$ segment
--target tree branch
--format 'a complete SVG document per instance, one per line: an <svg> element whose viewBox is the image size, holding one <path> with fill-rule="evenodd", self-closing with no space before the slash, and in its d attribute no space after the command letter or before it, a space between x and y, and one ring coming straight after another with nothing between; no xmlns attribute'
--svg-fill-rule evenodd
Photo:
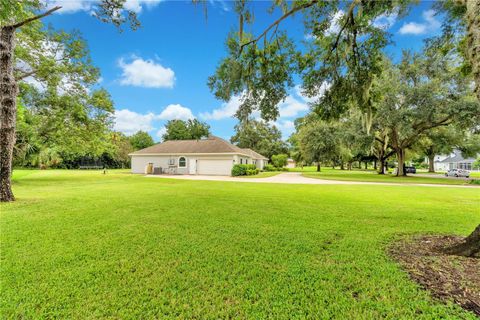
<svg viewBox="0 0 480 320"><path fill-rule="evenodd" d="M291 9L291 10L285 13L285 14L275 21L269 26L258 36L252 40L240 45L240 47L239 56L242 52L244 47L245 47L253 43L255 43L263 37L265 37L268 32L274 27L279 25L282 21L295 13L299 11L310 7L317 3L320 0L312 0L312 1Z"/></svg>
<svg viewBox="0 0 480 320"><path fill-rule="evenodd" d="M42 18L45 17L62 8L61 6L57 6L47 11L42 14L37 15L20 22L15 24L9 27L13 27L15 29L16 29L22 26L31 22Z"/></svg>
<svg viewBox="0 0 480 320"><path fill-rule="evenodd" d="M34 71L27 72L23 72L23 74L22 74L17 77L15 77L16 81L19 81L24 79L35 74L38 71L36 70L32 70Z"/></svg>

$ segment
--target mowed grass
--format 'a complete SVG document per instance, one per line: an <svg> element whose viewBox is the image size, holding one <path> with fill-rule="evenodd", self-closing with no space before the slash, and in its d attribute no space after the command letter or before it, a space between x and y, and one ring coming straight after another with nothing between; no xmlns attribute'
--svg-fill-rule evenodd
<svg viewBox="0 0 480 320"><path fill-rule="evenodd" d="M272 177L284 172L280 171L261 171L263 172L259 172L257 175L245 176L239 176L239 178L263 178Z"/></svg>
<svg viewBox="0 0 480 320"><path fill-rule="evenodd" d="M480 220L480 189L464 188L363 185L297 185L194 181L150 178L114 171L104 175L97 171L37 171L27 174L16 170L14 184L17 203L1 204L1 291L0 318L135 319L171 318L192 319L218 319L223 318L270 319L475 319L474 315L451 303L445 304L436 300L414 283L386 253L386 249L393 240L406 235L431 233L468 235Z"/></svg>
<svg viewBox="0 0 480 320"><path fill-rule="evenodd" d="M291 171L302 172L304 176L312 178L347 181L356 181L377 182L406 184L436 184L459 185L469 185L470 180L463 178L447 178L443 176L439 177L423 177L413 174L409 174L405 177L398 177L392 174L379 175L375 170L344 170L328 168L321 168L321 172L316 172L316 167L304 167L303 171L301 168L290 169Z"/></svg>

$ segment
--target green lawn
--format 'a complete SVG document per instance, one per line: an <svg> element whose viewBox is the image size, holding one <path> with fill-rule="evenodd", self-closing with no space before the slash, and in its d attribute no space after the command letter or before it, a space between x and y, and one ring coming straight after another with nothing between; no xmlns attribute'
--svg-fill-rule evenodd
<svg viewBox="0 0 480 320"><path fill-rule="evenodd" d="M369 185L292 185L155 179L113 170L104 175L97 171L60 171L15 172L14 191L19 201L1 205L1 287L0 318L137 319L167 318L200 319L236 318L253 319L458 319L475 319L474 315L451 303L444 304L431 298L427 292L419 288L386 254L386 248L396 237L424 233L467 235L480 220L480 189L445 188Z"/></svg>
<svg viewBox="0 0 480 320"><path fill-rule="evenodd" d="M291 171L299 172L303 172L303 175L307 177L332 180L353 181L381 182L392 183L437 184L460 185L469 185L469 181L465 179L457 179L441 177L442 178L428 177L421 177L414 174L410 174L406 177L397 177L391 174L380 175L372 170L344 170L328 168L322 168L320 172L316 172L316 167L304 167L304 169L296 168Z"/></svg>
<svg viewBox="0 0 480 320"><path fill-rule="evenodd" d="M275 176L283 172L281 171L268 171L270 172L265 171L264 172L260 172L260 173L256 175L246 176L239 176L239 178L265 178Z"/></svg>

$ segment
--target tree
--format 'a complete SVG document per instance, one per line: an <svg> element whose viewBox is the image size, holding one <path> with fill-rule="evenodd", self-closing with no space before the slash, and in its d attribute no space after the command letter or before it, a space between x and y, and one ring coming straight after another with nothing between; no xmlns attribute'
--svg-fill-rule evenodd
<svg viewBox="0 0 480 320"><path fill-rule="evenodd" d="M220 62L215 74L209 78L209 86L217 97L226 101L235 95L240 95L242 102L235 116L242 120L246 120L253 111L258 110L264 120L275 120L279 114L278 105L287 95L288 89L293 87L295 75L302 77L304 94L316 100L311 105L324 117L339 117L349 106L356 106L371 118L373 97L370 93L372 81L381 71L381 50L388 44L389 36L379 24L371 22L381 15L404 14L409 0L391 1L364 1L354 0L345 2L308 0L288 2L284 1L275 1L273 7L281 11L282 15L274 21L257 36L245 32L245 25L253 23L254 13L246 1L238 1L235 8L239 18L238 32L231 33L227 40L228 56ZM312 39L306 46L297 46L298 41L288 38L287 32L281 29L282 21L301 12L305 27L305 35ZM327 84L329 90L320 95Z"/></svg>
<svg viewBox="0 0 480 320"><path fill-rule="evenodd" d="M151 146L155 144L154 143L153 139L147 132L143 131L138 131L138 132L128 138L129 141L134 150L138 150L146 148Z"/></svg>
<svg viewBox="0 0 480 320"><path fill-rule="evenodd" d="M169 120L165 126L166 132L162 137L164 141L171 140L183 140L200 139L203 137L208 137L210 134L209 125L196 119L184 121L182 120Z"/></svg>
<svg viewBox="0 0 480 320"><path fill-rule="evenodd" d="M377 84L384 93L381 101L378 105L377 115L379 124L388 134L389 139L388 143L395 152L398 165L397 175L405 175L404 167L406 150L413 147L421 137L435 128L446 126L457 123L465 127L471 127L477 123L480 112L480 105L472 95L469 85L469 79L458 73L455 68L456 62L456 56L452 50L442 51L442 43L435 40L427 43L423 55L405 53L401 62L398 66L386 65L385 70Z"/></svg>
<svg viewBox="0 0 480 320"><path fill-rule="evenodd" d="M259 120L249 119L238 123L235 127L235 135L231 137L230 142L241 148L249 148L261 154L270 159L271 159L273 155L278 154L287 153L288 149L286 144L282 139L281 131L275 125L269 125L267 122Z"/></svg>
<svg viewBox="0 0 480 320"><path fill-rule="evenodd" d="M301 152L302 152L307 162L313 162L317 163L317 171L321 171L321 163L325 161L331 161L340 153L340 140L338 134L337 126L334 124L330 124L320 120L313 121L310 121L300 127L298 134L298 138Z"/></svg>
<svg viewBox="0 0 480 320"><path fill-rule="evenodd" d="M424 155L428 158L429 167L428 172L435 172L434 163L435 155L444 154L450 154L454 148L459 146L462 142L464 135L460 128L452 126L447 126L445 127L441 127L435 128L427 132L421 140L420 138L419 148Z"/></svg>
<svg viewBox="0 0 480 320"><path fill-rule="evenodd" d="M280 169L287 165L288 155L284 154L277 154L279 155L274 155L270 158L272 158L272 163L275 167Z"/></svg>
<svg viewBox="0 0 480 320"><path fill-rule="evenodd" d="M59 80L63 68L57 68L57 63L50 63L56 58L48 55L42 55L42 50L49 46L49 41L45 42L47 33L43 30L39 20L53 13L62 7L57 6L40 14L36 13L44 8L44 2L39 0L9 1L1 0L0 5L0 74L2 78L0 86L0 201L11 201L15 200L11 187L11 176L15 135L18 87L17 82L28 77L47 77L53 80L55 74ZM131 22L132 27L136 27L136 14L127 10L122 11L125 0L102 0L96 7L95 16L105 22L111 22L118 26L127 21ZM33 59L17 60L17 54L23 54L24 57L28 56L29 50L20 51L15 49L16 39L16 34L19 29L25 36L22 40L31 39L25 43L44 47L39 50L31 50ZM53 67L48 73L48 65ZM32 65L31 62L38 62L38 68L36 63Z"/></svg>

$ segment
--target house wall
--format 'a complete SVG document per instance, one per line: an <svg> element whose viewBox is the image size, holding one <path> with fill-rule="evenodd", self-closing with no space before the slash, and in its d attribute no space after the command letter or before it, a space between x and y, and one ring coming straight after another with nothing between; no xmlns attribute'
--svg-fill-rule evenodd
<svg viewBox="0 0 480 320"><path fill-rule="evenodd" d="M174 167L176 174L189 174L190 161L205 159L220 160L232 160L232 167L233 165L233 161L235 156L231 155L217 155L214 154L210 155L189 155L183 156L187 159L186 168L178 168L178 160L183 155L162 156L132 155L131 164L131 172L139 174L145 174L145 169L149 163L153 163L153 167L170 168ZM169 160L174 159L174 165L172 166L169 165Z"/></svg>

